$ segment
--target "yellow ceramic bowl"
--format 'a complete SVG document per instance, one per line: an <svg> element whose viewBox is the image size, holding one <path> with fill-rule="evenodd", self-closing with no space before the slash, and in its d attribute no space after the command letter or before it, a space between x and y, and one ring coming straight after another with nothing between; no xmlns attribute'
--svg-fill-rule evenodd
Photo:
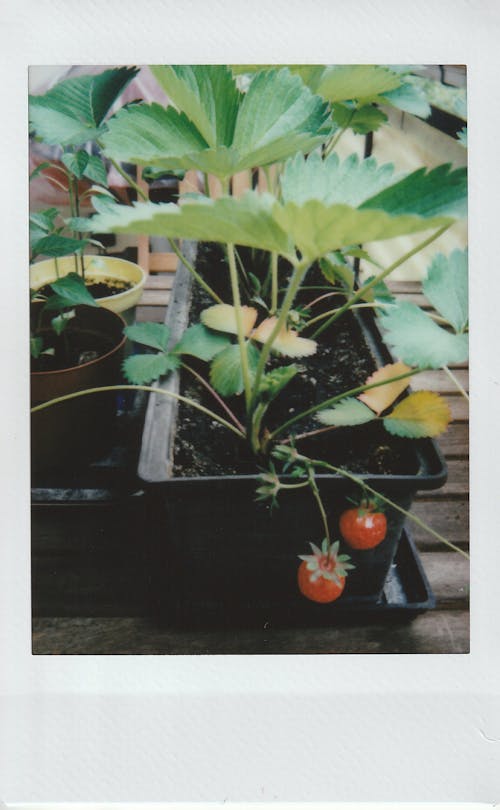
<svg viewBox="0 0 500 810"><path fill-rule="evenodd" d="M107 279L115 279L132 283L132 287L120 293L98 299L98 303L102 306L117 313L123 313L135 306L141 297L146 278L146 274L139 265L120 258L87 255L83 257L86 276L87 279L92 279L98 282ZM30 265L30 288L36 290L57 279L55 259L49 259ZM61 277L75 271L74 256L65 256L57 260L59 275Z"/></svg>

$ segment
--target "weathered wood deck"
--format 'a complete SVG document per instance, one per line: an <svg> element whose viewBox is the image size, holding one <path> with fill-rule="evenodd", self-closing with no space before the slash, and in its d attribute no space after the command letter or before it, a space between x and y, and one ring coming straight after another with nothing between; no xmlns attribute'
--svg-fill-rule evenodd
<svg viewBox="0 0 500 810"><path fill-rule="evenodd" d="M84 518L76 532L74 522L68 529L68 554L76 550L74 580L80 598L64 617L51 615L35 616L33 622L33 653L38 654L276 654L301 653L332 654L379 653L467 653L469 649L468 593L469 562L414 525L410 529L418 548L423 566L437 601L437 607L408 622L394 624L374 623L332 628L242 630L237 632L202 630L188 632L159 626L151 619L141 614L141 589L129 593L130 615L114 614L112 605L106 607L106 583L122 578L124 594L130 587L130 569L139 562L137 547L132 548L103 510L101 516ZM413 384L413 388L428 388L445 393L451 406L454 421L440 443L448 464L449 478L443 489L418 496L413 511L464 550L468 547L468 412L467 402L444 371L420 375ZM154 254L150 263L150 274L137 313L138 320L163 321L172 283L176 257L170 254ZM57 576L57 566L66 564L59 548L55 556L50 529L38 530L35 520L33 547L34 563L40 575ZM102 543L92 545L90 557L86 543L91 532L110 546L100 583L85 586L85 574L101 563ZM399 296L425 305L419 282L394 282L391 287ZM465 364L452 369L462 386L467 389L468 369ZM125 513L119 526L131 525L135 514ZM98 604L105 606L102 615L95 615Z"/></svg>

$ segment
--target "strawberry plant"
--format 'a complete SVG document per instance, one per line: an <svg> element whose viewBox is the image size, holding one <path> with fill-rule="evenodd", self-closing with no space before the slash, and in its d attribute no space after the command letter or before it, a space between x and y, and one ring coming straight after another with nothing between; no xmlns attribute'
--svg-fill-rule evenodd
<svg viewBox="0 0 500 810"><path fill-rule="evenodd" d="M109 119L99 139L105 155L115 163L132 163L159 170L197 170L203 178L204 193L191 193L177 203L153 203L146 199L125 206L100 196L94 199L96 213L88 226L98 233L129 233L168 237L193 279L210 301L180 338L172 341L167 327L141 323L127 329L127 335L146 349L128 358L123 368L129 384L179 399L188 399L159 386L157 380L179 370L197 380L212 399L213 408L190 401L246 444L261 471L258 498L276 503L282 490L309 487L324 523L325 548L314 547L299 575L299 585L310 599L313 590L320 591L321 601L339 596L350 565L332 542L327 513L316 476L321 469L335 471L372 498L361 477L326 460L310 458L296 449L306 437L344 427L360 430L369 423L380 423L389 435L410 440L436 436L445 430L452 416L444 399L432 391L405 392L412 377L429 369L449 367L467 357L467 255L457 250L448 257L438 255L431 264L423 289L438 313L434 319L415 305L395 302L384 282L466 213L466 170L445 165L396 174L392 164L380 164L372 157L339 159L334 147L348 127L361 134L375 129L386 121L379 105L390 104L428 115L428 103L405 71L379 66L296 66L273 68L181 65L153 67L154 76L171 101L170 106L140 103L122 109ZM310 358L323 352L328 331L341 319L360 308L372 309L398 361L384 365L358 384L310 402L277 423L270 418L276 400L283 400ZM225 284L214 284L184 257L175 242L178 238L221 243L224 259L219 268ZM421 241L386 267L380 267L360 245L422 233ZM235 174L261 166L267 177L267 190L249 190L240 197L231 194ZM352 266L354 257L372 263L373 275L357 285ZM217 178L221 194L210 196L210 177ZM315 417L318 427L303 430L304 419ZM409 514L381 494L382 503Z"/></svg>

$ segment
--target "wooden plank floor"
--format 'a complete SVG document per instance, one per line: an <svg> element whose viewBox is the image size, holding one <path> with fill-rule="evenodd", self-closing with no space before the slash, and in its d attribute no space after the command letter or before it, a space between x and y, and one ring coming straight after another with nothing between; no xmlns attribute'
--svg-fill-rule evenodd
<svg viewBox="0 0 500 810"><path fill-rule="evenodd" d="M327 654L384 653L467 653L469 649L469 616L468 612L469 572L468 561L416 526L411 525L410 529L418 548L423 566L437 601L437 607L407 623L389 624L385 623L332 628L253 630L234 632L202 630L190 632L159 626L150 619L139 616L36 616L33 621L33 653L38 654L274 654L301 653ZM447 394L454 421L440 443L449 467L449 480L442 489L419 495L412 511L464 550L468 548L468 405L445 372L437 371L418 377L413 388L428 388ZM142 299L137 310L137 319L162 322L169 302L175 259L171 254L155 254L151 265L151 270ZM391 289L400 297L427 306L418 282L394 282ZM466 363L452 369L462 386L467 389L468 371Z"/></svg>

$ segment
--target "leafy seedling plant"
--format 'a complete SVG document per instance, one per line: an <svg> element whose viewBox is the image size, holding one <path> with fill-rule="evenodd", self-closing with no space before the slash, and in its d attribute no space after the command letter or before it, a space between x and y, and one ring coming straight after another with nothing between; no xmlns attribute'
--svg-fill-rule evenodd
<svg viewBox="0 0 500 810"><path fill-rule="evenodd" d="M439 435L451 421L448 405L436 392L419 391L402 396L411 378L421 371L463 361L467 355L466 287L467 265L464 251L433 260L424 290L439 313L439 323L414 305L394 302L384 283L391 273L444 233L466 211L466 173L447 165L397 175L392 165L352 156L341 162L333 148L348 123L339 124L339 104L369 116L374 104L404 85L401 75L388 68L363 66L361 83L359 66L324 68L313 76L305 69L267 69L248 74L245 92L227 66L160 66L152 69L172 105L140 104L121 110L110 119L102 141L105 154L114 160L165 169L195 169L205 177L205 194L189 194L177 204L142 201L128 207L97 198L92 226L95 231L137 233L187 239L222 243L226 260L228 296L217 293L181 253L182 261L213 302L173 346L166 326L139 323L126 329L129 337L151 350L126 359L124 371L132 385L187 401L153 382L181 367L201 380L213 399L213 410L189 401L248 444L262 472L257 496L274 504L282 490L310 487L324 524L324 537L301 563L300 586L303 593L323 578L330 599L338 597L351 564L333 541L315 475L324 469L342 475L368 496L397 509L421 525L426 524L368 486L362 478L325 460L309 458L299 452L301 439L300 422L313 415L318 421L317 432L381 421L388 433L410 439ZM272 401L287 394L287 387L310 356L322 351L322 336L333 323L358 307L369 307L381 313L380 323L399 360L380 368L362 384L313 404L276 426L265 421ZM425 231L421 242L386 268L379 267L359 245ZM231 194L234 175L260 165L267 177L266 191L251 190L239 197ZM242 257L240 246L268 256L265 277L260 279ZM375 274L356 288L350 262L356 257L372 262ZM320 266L324 283L320 290L308 291L307 280L312 268ZM189 367L190 356L206 363L206 375ZM218 179L219 194L209 197L210 177ZM243 418L230 406L236 396L242 400ZM430 533L452 545L429 526ZM319 310L329 300L334 306Z"/></svg>
<svg viewBox="0 0 500 810"><path fill-rule="evenodd" d="M44 94L29 97L29 111L30 133L36 140L50 147L60 147L60 161L43 161L31 172L30 181L41 175L67 196L70 216L66 218L58 208L52 207L30 214L30 245L32 261L41 256L54 258L57 279L59 276L58 258L74 255L74 272L85 279L84 251L90 244L102 248L98 241L84 236L87 226L87 219L81 216L82 206L86 199L96 195L113 196L108 188L107 171L103 157L97 147L101 136L106 130L106 116L125 88L137 73L137 69L124 67L105 71L97 75L85 75L63 80Z"/></svg>
<svg viewBox="0 0 500 810"><path fill-rule="evenodd" d="M70 365L69 357L70 353L66 338L66 329L70 322L76 316L75 307L83 305L95 307L99 305L89 292L81 276L75 273L71 273L51 284L51 294L41 299L40 294L32 291L31 296L39 301L44 300L44 303L40 305L36 324L30 336L30 350L32 359L36 361L44 357L54 357L56 353L58 344L63 343L63 354L67 358L62 360L63 365ZM50 328L43 324L44 313L55 313L50 319Z"/></svg>

